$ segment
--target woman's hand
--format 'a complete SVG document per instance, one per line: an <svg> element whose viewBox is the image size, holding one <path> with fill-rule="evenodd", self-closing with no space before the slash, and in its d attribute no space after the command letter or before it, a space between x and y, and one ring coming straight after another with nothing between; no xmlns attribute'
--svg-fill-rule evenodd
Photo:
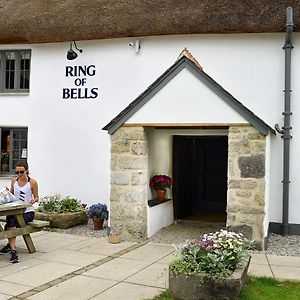
<svg viewBox="0 0 300 300"><path fill-rule="evenodd" d="M34 197L33 195L29 202L32 204L33 204L37 201L36 200Z"/></svg>

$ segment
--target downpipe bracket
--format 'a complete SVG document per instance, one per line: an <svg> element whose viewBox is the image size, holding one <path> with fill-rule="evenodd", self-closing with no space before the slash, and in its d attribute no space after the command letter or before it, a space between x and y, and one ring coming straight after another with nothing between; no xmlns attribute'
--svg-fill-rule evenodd
<svg viewBox="0 0 300 300"><path fill-rule="evenodd" d="M276 122L275 127L275 129L278 133L283 134L286 132L282 129L280 129L278 124Z"/></svg>

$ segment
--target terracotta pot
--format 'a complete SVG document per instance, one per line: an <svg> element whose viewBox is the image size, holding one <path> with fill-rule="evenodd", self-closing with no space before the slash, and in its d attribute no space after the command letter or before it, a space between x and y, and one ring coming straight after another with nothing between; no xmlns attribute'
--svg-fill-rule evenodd
<svg viewBox="0 0 300 300"><path fill-rule="evenodd" d="M156 193L157 200L162 201L165 199L166 190L156 190L155 189Z"/></svg>
<svg viewBox="0 0 300 300"><path fill-rule="evenodd" d="M110 235L108 238L108 242L112 244L116 244L121 242L121 238L120 235L114 234Z"/></svg>
<svg viewBox="0 0 300 300"><path fill-rule="evenodd" d="M105 219L95 218L94 217L93 222L94 230L101 230L103 226L104 220Z"/></svg>
<svg viewBox="0 0 300 300"><path fill-rule="evenodd" d="M8 172L9 170L9 164L6 162L2 162L2 172Z"/></svg>

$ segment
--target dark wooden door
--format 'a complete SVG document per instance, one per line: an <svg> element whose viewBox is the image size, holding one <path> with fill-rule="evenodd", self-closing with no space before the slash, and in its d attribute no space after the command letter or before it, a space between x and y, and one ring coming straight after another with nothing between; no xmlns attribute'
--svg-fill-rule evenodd
<svg viewBox="0 0 300 300"><path fill-rule="evenodd" d="M228 140L227 136L211 136L207 137L183 136L173 136L173 180L174 178L173 191L174 209L175 219L184 219L194 212L203 211L225 211L227 199L227 168L228 146Z"/></svg>

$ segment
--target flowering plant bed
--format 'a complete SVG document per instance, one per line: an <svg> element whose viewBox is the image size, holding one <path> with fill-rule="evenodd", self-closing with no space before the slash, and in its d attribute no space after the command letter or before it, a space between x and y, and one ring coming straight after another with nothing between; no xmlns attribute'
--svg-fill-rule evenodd
<svg viewBox="0 0 300 300"><path fill-rule="evenodd" d="M177 247L176 255L177 259L170 263L169 268L169 285L172 296L176 299L236 299L240 292L244 284L250 260L246 251L252 247L253 242L242 237L244 235L224 230L223 230L201 236L199 240L189 240Z"/></svg>
<svg viewBox="0 0 300 300"><path fill-rule="evenodd" d="M76 212L85 211L80 201L75 198L72 198L68 196L64 197L57 193L56 194L48 195L40 199L38 205L37 211L45 213L57 213Z"/></svg>
<svg viewBox="0 0 300 300"><path fill-rule="evenodd" d="M173 182L172 183L172 178L166 175L154 175L150 180L149 186L153 188L155 189L153 190L165 190L166 188L170 188Z"/></svg>
<svg viewBox="0 0 300 300"><path fill-rule="evenodd" d="M48 195L40 199L35 214L35 219L49 221L52 228L67 229L76 226L76 225L87 224L88 220L86 212L83 206L80 201L74 198L68 197L63 197L59 194L55 193L57 194Z"/></svg>

